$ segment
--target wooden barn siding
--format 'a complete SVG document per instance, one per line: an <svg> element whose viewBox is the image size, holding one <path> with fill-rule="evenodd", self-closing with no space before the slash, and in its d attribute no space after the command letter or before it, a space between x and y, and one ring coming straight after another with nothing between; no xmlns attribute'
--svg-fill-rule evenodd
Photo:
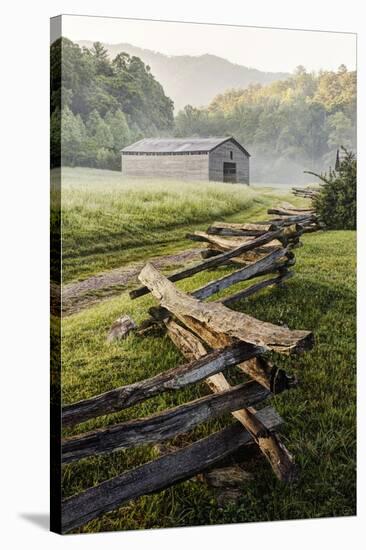
<svg viewBox="0 0 366 550"><path fill-rule="evenodd" d="M142 155L122 155L122 174L128 176L145 178L147 177L160 178L199 180L207 181L209 179L208 174L208 154L168 155Z"/></svg>
<svg viewBox="0 0 366 550"><path fill-rule="evenodd" d="M235 162L237 166L237 183L249 183L249 159L235 143L231 142L225 142L210 153L209 158L209 179L215 181L223 181L223 162ZM230 151L233 151L233 160L230 159Z"/></svg>

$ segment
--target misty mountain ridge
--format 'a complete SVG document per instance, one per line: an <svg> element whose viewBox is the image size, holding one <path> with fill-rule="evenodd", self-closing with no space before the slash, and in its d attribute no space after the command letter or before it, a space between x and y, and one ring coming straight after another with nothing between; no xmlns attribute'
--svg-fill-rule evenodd
<svg viewBox="0 0 366 550"><path fill-rule="evenodd" d="M215 96L233 88L246 88L251 84L259 84L264 85L277 80L283 80L289 78L289 73L279 72L266 72L233 63L223 58L210 54L195 56L184 55L174 56L167 55L147 49L140 48L127 43L112 44L102 43L112 59L119 53L125 52L132 56L137 56L147 65L151 67L151 72L162 85L166 94L174 101L175 111L177 112L188 104L197 107L209 105ZM93 42L86 40L75 41L82 47L92 48Z"/></svg>

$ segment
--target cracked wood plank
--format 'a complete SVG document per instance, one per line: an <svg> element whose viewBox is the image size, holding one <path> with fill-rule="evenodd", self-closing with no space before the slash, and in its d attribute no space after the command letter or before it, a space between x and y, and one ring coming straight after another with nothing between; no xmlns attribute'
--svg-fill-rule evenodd
<svg viewBox="0 0 366 550"><path fill-rule="evenodd" d="M245 361L263 352L263 348L240 342L221 350L216 350L198 359L194 359L189 362L161 373L153 377L111 390L93 397L62 407L62 421L64 426L71 426L99 416L116 412L130 407L152 397L167 391L178 390L188 385L193 384L240 362Z"/></svg>
<svg viewBox="0 0 366 550"><path fill-rule="evenodd" d="M62 464L88 457L111 452L121 449L159 442L169 439L181 433L186 433L202 423L246 406L250 406L261 402L270 396L271 392L255 381L251 381L234 387L223 387L221 392L203 397L142 419L132 420L83 434L67 438L62 441Z"/></svg>
<svg viewBox="0 0 366 550"><path fill-rule="evenodd" d="M292 330L259 320L246 314L231 310L222 304L213 302L203 303L178 289L163 275L150 264L146 264L139 276L140 281L149 288L154 296L160 301L161 305L168 310L195 332L202 335L213 333L222 348L232 343L232 338L237 339L281 353L301 352L311 348L313 344L313 336L310 331L298 330Z"/></svg>
<svg viewBox="0 0 366 550"><path fill-rule="evenodd" d="M184 269L172 274L168 278L170 282L175 282L191 276L212 267L224 264L229 260L247 251L263 245L283 235L283 229L278 230L273 232L269 232L254 239L251 242L245 243L236 248L205 260L194 266ZM131 291L130 294L131 300L149 293L149 288L145 285Z"/></svg>
<svg viewBox="0 0 366 550"><path fill-rule="evenodd" d="M226 306L230 306L239 301L246 298L267 287L280 284L292 277L295 273L285 270L288 268L282 268L283 270L279 276L261 281L252 285L249 287L234 294L224 297L217 301L225 305Z"/></svg>
<svg viewBox="0 0 366 550"><path fill-rule="evenodd" d="M225 236L258 236L262 235L267 232L275 230L275 227L269 223L265 224L247 223L234 223L216 222L210 226L207 231L208 234L213 234Z"/></svg>
<svg viewBox="0 0 366 550"><path fill-rule="evenodd" d="M262 275L275 271L284 265L277 262L281 259L285 257L288 251L282 248L277 248L276 250L262 258L256 262L248 265L243 268L211 282L197 289L191 293L191 296L201 300L206 299L214 294L223 290L234 284Z"/></svg>
<svg viewBox="0 0 366 550"><path fill-rule="evenodd" d="M270 432L257 417L255 409L251 408L247 408L231 413L244 427L251 435L270 464L276 477L285 482L290 482L294 480L297 473L297 469L294 459L277 435ZM207 353L204 346L197 337L189 331L171 320L165 322L169 335L178 348L182 350L191 347L190 353L197 357L201 356ZM239 364L243 371L252 376L267 388L272 387L272 374L273 370L271 365L265 361L255 363L252 360ZM207 382L213 392L218 392L231 387L223 374L220 373L209 378ZM210 341L210 345L214 347L218 347L218 343L211 334ZM183 339L184 345L179 344Z"/></svg>
<svg viewBox="0 0 366 550"><path fill-rule="evenodd" d="M115 509L132 500L144 495L160 491L176 483L190 478L219 462L237 450L251 441L251 437L240 424L235 423L184 448L163 456L101 483L78 494L63 500L61 516L62 520L62 532L65 533L77 528L107 512ZM282 423L282 419L270 406L256 413L256 417L269 430L275 429Z"/></svg>

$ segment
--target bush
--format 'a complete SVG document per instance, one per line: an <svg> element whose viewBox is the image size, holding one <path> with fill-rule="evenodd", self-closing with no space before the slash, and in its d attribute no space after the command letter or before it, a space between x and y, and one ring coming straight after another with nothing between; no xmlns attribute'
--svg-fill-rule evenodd
<svg viewBox="0 0 366 550"><path fill-rule="evenodd" d="M320 191L313 201L314 208L320 219L327 228L332 229L356 229L356 196L357 164L355 154L342 147L344 154L343 160L339 161L338 154L336 166L334 170L330 169L328 174L316 174L312 172L306 172L316 176L322 181Z"/></svg>

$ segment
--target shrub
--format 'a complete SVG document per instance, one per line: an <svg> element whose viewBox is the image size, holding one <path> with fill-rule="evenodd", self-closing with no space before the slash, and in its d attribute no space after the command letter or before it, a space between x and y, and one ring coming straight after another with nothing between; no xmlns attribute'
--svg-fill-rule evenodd
<svg viewBox="0 0 366 550"><path fill-rule="evenodd" d="M339 162L338 153L335 169L330 169L328 174L318 174L311 172L306 172L318 177L321 181L320 191L313 200L314 207L320 219L327 228L332 229L356 229L356 196L357 164L355 154L342 147L344 154L343 159Z"/></svg>

